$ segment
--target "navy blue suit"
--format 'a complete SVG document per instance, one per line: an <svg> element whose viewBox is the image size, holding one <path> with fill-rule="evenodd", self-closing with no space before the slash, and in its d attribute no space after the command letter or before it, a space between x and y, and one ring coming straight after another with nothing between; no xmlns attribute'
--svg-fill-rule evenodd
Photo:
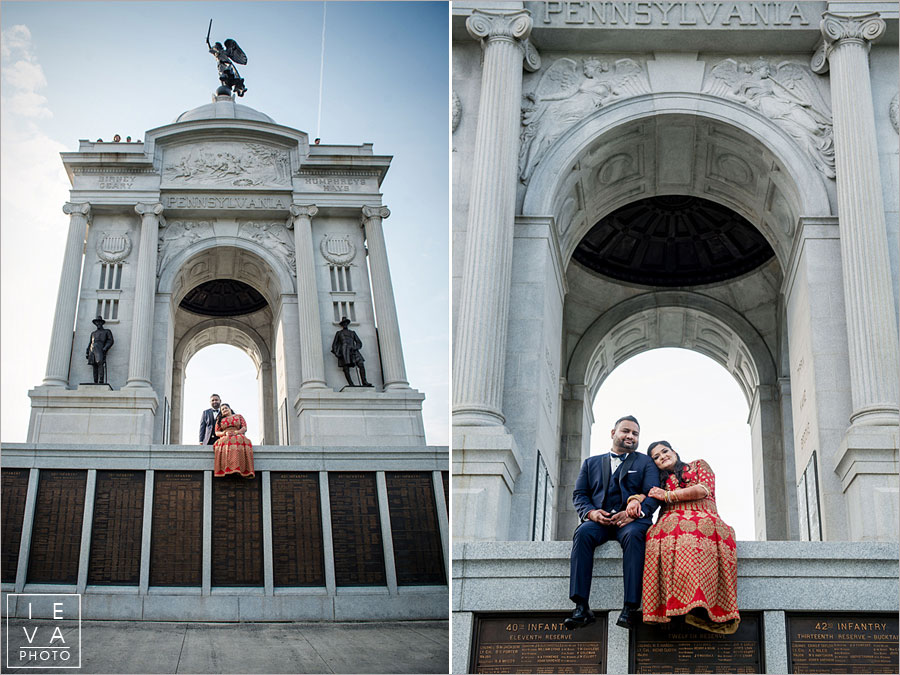
<svg viewBox="0 0 900 675"><path fill-rule="evenodd" d="M202 445L214 444L217 439L214 433L215 423L218 411L210 408L203 412L201 419L201 423L199 433L199 440Z"/></svg>
<svg viewBox="0 0 900 675"><path fill-rule="evenodd" d="M625 510L628 497L637 494L647 495L651 488L659 485L659 472L653 461L646 454L631 452L612 476L609 453L590 457L584 461L573 491L573 503L581 521L574 534L570 570L570 598L575 602L589 603L594 549L610 539L618 540L623 549L624 600L626 605L637 607L640 603L646 532L650 528L652 515L659 504L655 499L647 498L641 504L644 516L620 528L614 525L606 526L587 520L587 514L594 509L602 509L608 512Z"/></svg>

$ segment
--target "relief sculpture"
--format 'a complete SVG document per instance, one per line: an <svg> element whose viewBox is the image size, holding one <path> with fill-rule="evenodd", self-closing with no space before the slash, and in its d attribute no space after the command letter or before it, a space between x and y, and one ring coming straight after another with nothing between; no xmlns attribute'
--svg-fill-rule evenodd
<svg viewBox="0 0 900 675"><path fill-rule="evenodd" d="M817 168L832 179L835 175L835 163L831 112L813 80L813 75L798 64L785 61L775 66L765 59L761 58L751 63L739 63L732 59L727 59L713 66L703 92L739 101L772 120L790 135L811 157Z"/></svg>
<svg viewBox="0 0 900 675"><path fill-rule="evenodd" d="M296 276L296 263L293 236L282 222L263 222L249 221L241 223L239 231L239 236L245 237L260 244L264 248L278 256L292 274Z"/></svg>
<svg viewBox="0 0 900 675"><path fill-rule="evenodd" d="M171 157L167 152L163 178L171 183L187 184L192 186L202 184L225 184L238 187L269 185L289 186L291 181L289 156L286 151L255 143L219 143L194 145L184 149L172 151Z"/></svg>
<svg viewBox="0 0 900 675"><path fill-rule="evenodd" d="M213 235L212 221L186 221L176 220L169 221L165 227L160 229L158 243L157 266L157 276L159 276L166 265L174 256L192 244L201 239Z"/></svg>
<svg viewBox="0 0 900 675"><path fill-rule="evenodd" d="M562 58L554 62L544 73L534 91L523 95L521 140L519 159L519 177L521 182L527 182L546 151L564 132L602 107L618 100L648 92L642 68L636 61L627 58L617 59L613 64L594 58L585 58L581 67L572 59Z"/></svg>

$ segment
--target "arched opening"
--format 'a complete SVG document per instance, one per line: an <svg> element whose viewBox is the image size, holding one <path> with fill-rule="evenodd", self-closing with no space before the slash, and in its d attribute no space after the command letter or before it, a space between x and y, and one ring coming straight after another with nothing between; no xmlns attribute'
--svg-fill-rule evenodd
<svg viewBox="0 0 900 675"><path fill-rule="evenodd" d="M185 365L181 417L187 423L182 426L181 444L190 445L198 443L198 428L202 412L209 407L209 398L212 393L217 393L223 402L228 404L245 418L248 427L247 436L255 446L264 441L260 404L260 372L251 356L239 348L224 343L205 347L196 352Z"/></svg>
<svg viewBox="0 0 900 675"><path fill-rule="evenodd" d="M592 405L594 420L590 446L592 455L609 451L608 429L619 415L633 414L641 423L640 452L646 452L652 441L668 440L685 461L704 458L716 473L717 504L723 519L734 527L739 540L755 540L752 450L751 428L748 423L749 407L741 389L734 377L712 359L700 353L680 348L658 348L632 356L615 368L600 385Z"/></svg>
<svg viewBox="0 0 900 675"><path fill-rule="evenodd" d="M218 362L207 366L223 376L232 371L249 371L249 376L236 386L252 390L253 397L232 394L226 380L214 390L235 407L249 421L247 405L251 405L256 422L248 429L251 440L257 444L288 444L291 436L289 430L293 420L284 401L290 399L288 374L300 364L288 362L294 356L279 337L284 335L283 323L297 320L282 307L282 296L295 290L288 265L254 243L234 239L231 246L215 245L205 240L172 255L160 272L160 292L168 292L169 334L166 339L170 368L160 379L166 381L171 410L169 438L174 442L195 443L195 421L192 406L207 406L211 390L188 393L185 389L188 363L205 348L218 344ZM282 401L280 413L276 401ZM199 382L207 377L198 375Z"/></svg>

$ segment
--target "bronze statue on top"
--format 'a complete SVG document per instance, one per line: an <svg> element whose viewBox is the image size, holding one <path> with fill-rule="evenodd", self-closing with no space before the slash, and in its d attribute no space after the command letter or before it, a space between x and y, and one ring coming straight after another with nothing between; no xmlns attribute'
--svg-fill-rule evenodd
<svg viewBox="0 0 900 675"><path fill-rule="evenodd" d="M337 357L349 386L373 387L366 379L366 374L364 365L364 359L360 352L363 345L357 334L348 328L350 321L346 316L340 322L341 330L336 332L331 349L332 353ZM361 385L355 385L351 378L349 370L354 366L358 369Z"/></svg>
<svg viewBox="0 0 900 675"><path fill-rule="evenodd" d="M98 328L91 333L89 344L86 351L86 357L89 365L93 366L93 379L95 384L107 384L106 354L113 345L114 341L112 333L110 330L103 327L105 323L104 319L98 315L92 322Z"/></svg>
<svg viewBox="0 0 900 675"><path fill-rule="evenodd" d="M216 56L219 78L222 85L217 90L217 94L230 95L232 91L240 97L246 93L247 89L234 64L246 65L248 61L245 53L233 39L226 39L223 47L222 43L216 42L214 46L210 44L210 37L212 21L211 19L206 40L210 53Z"/></svg>

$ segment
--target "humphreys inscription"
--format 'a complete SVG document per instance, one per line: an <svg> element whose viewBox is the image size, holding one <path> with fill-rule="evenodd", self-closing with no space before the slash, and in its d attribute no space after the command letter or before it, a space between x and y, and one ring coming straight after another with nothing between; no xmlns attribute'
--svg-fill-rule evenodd
<svg viewBox="0 0 900 675"><path fill-rule="evenodd" d="M825 2L687 2L570 1L558 2L525 2L535 20L535 29L542 26L561 27L584 26L648 27L711 28L729 27L788 28L806 28L812 25L811 20L817 22L825 8Z"/></svg>
<svg viewBox="0 0 900 675"><path fill-rule="evenodd" d="M166 152L162 176L167 182L191 186L213 184L240 187L249 187L266 185L285 186L290 185L290 160L287 151L256 143L225 142L213 144L204 143L171 149Z"/></svg>
<svg viewBox="0 0 900 675"><path fill-rule="evenodd" d="M365 190L371 179L377 178L377 172L367 171L343 172L322 172L318 171L314 172L300 170L300 176L304 186L308 190L320 190L324 192L356 192Z"/></svg>

